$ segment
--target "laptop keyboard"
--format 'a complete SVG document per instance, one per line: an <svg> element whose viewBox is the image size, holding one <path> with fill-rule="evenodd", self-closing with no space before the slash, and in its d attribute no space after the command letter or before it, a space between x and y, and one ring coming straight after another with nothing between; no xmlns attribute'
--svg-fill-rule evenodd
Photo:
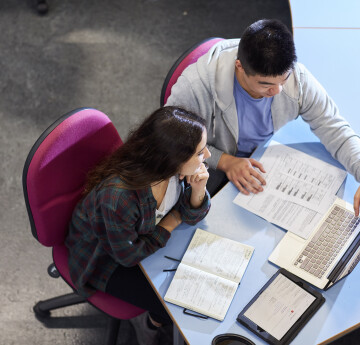
<svg viewBox="0 0 360 345"><path fill-rule="evenodd" d="M315 277L322 278L328 268L334 261L338 254L354 231L357 226L360 222L359 218L354 216L354 213L335 205L334 208L317 231L294 263L294 265L315 276Z"/></svg>

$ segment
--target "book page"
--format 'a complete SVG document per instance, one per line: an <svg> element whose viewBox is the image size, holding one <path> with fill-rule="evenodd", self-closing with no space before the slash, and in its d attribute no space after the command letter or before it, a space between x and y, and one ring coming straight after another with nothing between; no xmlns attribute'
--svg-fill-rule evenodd
<svg viewBox="0 0 360 345"><path fill-rule="evenodd" d="M233 282L180 263L169 288L164 298L168 302L175 304L221 321L223 320L239 285Z"/></svg>
<svg viewBox="0 0 360 345"><path fill-rule="evenodd" d="M182 260L183 263L217 275L235 282L239 284L245 271L254 250L254 248L236 241L228 239L200 229L197 229L194 235Z"/></svg>

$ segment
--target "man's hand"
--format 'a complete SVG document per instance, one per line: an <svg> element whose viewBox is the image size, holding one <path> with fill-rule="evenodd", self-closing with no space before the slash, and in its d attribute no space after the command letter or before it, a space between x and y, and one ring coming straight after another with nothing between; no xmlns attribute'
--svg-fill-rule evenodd
<svg viewBox="0 0 360 345"><path fill-rule="evenodd" d="M253 159L245 158L240 158L229 155L224 153L221 157L218 164L218 168L226 173L228 179L244 194L249 195L249 192L256 194L259 192L263 191L263 185L266 185L266 181L262 176L255 168L258 168L261 172L266 173L261 163Z"/></svg>
<svg viewBox="0 0 360 345"><path fill-rule="evenodd" d="M360 196L360 187L359 187L356 192L354 197L354 201L353 205L356 218L357 217L359 216L359 212Z"/></svg>

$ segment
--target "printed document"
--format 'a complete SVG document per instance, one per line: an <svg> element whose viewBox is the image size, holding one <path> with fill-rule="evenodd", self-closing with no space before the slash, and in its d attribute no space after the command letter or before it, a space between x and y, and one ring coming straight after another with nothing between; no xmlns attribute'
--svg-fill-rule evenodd
<svg viewBox="0 0 360 345"><path fill-rule="evenodd" d="M266 171L263 175L266 181L263 192L247 195L239 193L234 200L236 204L260 216L269 221L306 239L336 198L335 195L346 177L346 171L290 147L272 141L264 153L260 160Z"/></svg>

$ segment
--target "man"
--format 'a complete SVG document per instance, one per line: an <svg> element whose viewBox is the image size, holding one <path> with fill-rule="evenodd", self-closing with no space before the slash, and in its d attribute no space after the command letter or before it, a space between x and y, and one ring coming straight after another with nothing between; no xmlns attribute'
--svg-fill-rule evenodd
<svg viewBox="0 0 360 345"><path fill-rule="evenodd" d="M275 132L287 123L301 115L329 152L360 182L360 139L340 115L337 106L318 82L304 66L296 62L297 59L292 35L284 24L276 20L260 20L249 26L244 32L241 39L232 39L219 42L195 63L186 68L172 89L166 105L181 106L200 115L205 118L208 132L208 141L211 157L208 161L210 167L209 192L213 195L228 179L244 194L261 192L266 182L259 172L264 172L263 166L254 159L248 158L259 143L269 138ZM360 186L354 197L354 214L359 215Z"/></svg>

